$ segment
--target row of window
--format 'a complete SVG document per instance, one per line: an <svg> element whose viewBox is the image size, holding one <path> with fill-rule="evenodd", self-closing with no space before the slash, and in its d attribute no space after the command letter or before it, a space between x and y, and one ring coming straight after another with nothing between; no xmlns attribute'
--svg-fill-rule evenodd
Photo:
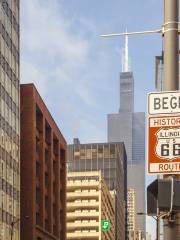
<svg viewBox="0 0 180 240"><path fill-rule="evenodd" d="M20 3L19 5L20 0L12 0L14 1L10 0L6 0L9 4L10 6L12 3L11 9L13 9L17 8L17 11L19 11L19 7Z"/></svg>
<svg viewBox="0 0 180 240"><path fill-rule="evenodd" d="M1 147L0 148L0 156L3 161L6 162L6 165L9 166L10 169L14 169L12 170L18 174L20 173L19 169L19 165L17 161L5 150Z"/></svg>
<svg viewBox="0 0 180 240"><path fill-rule="evenodd" d="M1 114L2 118L4 118L6 122L8 122L10 126L11 126L13 130L15 130L18 135L19 133L19 118L17 118L17 116L12 112L2 98L0 102Z"/></svg>
<svg viewBox="0 0 180 240"><path fill-rule="evenodd" d="M11 80L14 86L18 89L19 89L19 80L16 76L14 72L12 70L9 64L1 53L0 54L0 64L2 67L2 68L7 75Z"/></svg>
<svg viewBox="0 0 180 240"><path fill-rule="evenodd" d="M5 89L11 97L13 101L14 101L17 106L19 106L19 89L15 88L15 87L12 83L11 79L9 78L2 68L0 64L0 74L1 84ZM17 75L18 77L18 73L17 71Z"/></svg>
<svg viewBox="0 0 180 240"><path fill-rule="evenodd" d="M18 201L20 201L20 194L18 190L17 190L10 184L4 179L3 180L0 176L0 190L3 190L4 192L15 200Z"/></svg>
<svg viewBox="0 0 180 240"><path fill-rule="evenodd" d="M11 97L2 85L0 83L0 95L4 101L5 101L7 105L18 118L19 116L19 109L15 102L13 101Z"/></svg>
<svg viewBox="0 0 180 240"><path fill-rule="evenodd" d="M99 158L93 159L81 159L77 158L79 159L73 159L73 161L69 161L68 164L69 169L74 169L80 167L80 168L83 172L83 169L90 170L95 170L102 169L100 170L106 169L108 172L110 168L111 170L116 169L116 162L114 160L116 159L103 159Z"/></svg>
<svg viewBox="0 0 180 240"><path fill-rule="evenodd" d="M20 29L19 25L16 20L15 16L14 16L12 11L9 6L7 0L5 0L2 2L2 6L12 25L17 34L19 34L19 29Z"/></svg>
<svg viewBox="0 0 180 240"><path fill-rule="evenodd" d="M9 168L10 167L6 165L5 162L1 161L0 164L0 174L3 180L4 178L6 181L7 182L15 188L15 189L20 190L19 181L19 175L17 173L13 172L13 170ZM9 197L11 196L6 194L8 198ZM3 193L5 193L4 191ZM1 198L0 200L1 202Z"/></svg>
<svg viewBox="0 0 180 240"><path fill-rule="evenodd" d="M0 125L1 127L5 132L13 141L15 144L19 146L19 140L20 142L19 137L20 136L16 133L15 129L14 131L13 129L7 121L5 121L5 120L0 114ZM3 140L3 138L1 142L5 142Z"/></svg>
<svg viewBox="0 0 180 240"><path fill-rule="evenodd" d="M104 206L103 209L104 207L105 212L109 210L109 212L111 215L110 217L114 216L115 212L113 200L113 198L111 202L110 198L112 198L112 196L107 196L109 195L106 191L109 191L108 188L105 192L103 190L102 195L102 202Z"/></svg>
<svg viewBox="0 0 180 240"><path fill-rule="evenodd" d="M2 222L10 225L11 223L17 220L16 218L7 212L0 208L0 223L2 220ZM18 228L18 224L15 224L14 227L17 228Z"/></svg>
<svg viewBox="0 0 180 240"><path fill-rule="evenodd" d="M16 61L19 62L19 54L18 50L17 50L15 45L14 45L12 40L11 38L5 29L4 25L1 23L1 20L0 22L0 33L1 33L4 40L11 51L13 55L14 56Z"/></svg>
<svg viewBox="0 0 180 240"><path fill-rule="evenodd" d="M13 42L16 47L16 49L19 49L19 36L15 30L14 29L7 15L3 10L1 7L1 12L2 14L0 16L0 20L3 24L4 25L7 32L11 38ZM17 13L16 11L16 15L18 15Z"/></svg>
<svg viewBox="0 0 180 240"><path fill-rule="evenodd" d="M113 146L109 147L111 148L107 147L99 147L95 149L93 147L92 149L88 148L74 149L74 157L76 157L80 156L82 159L85 158L89 159L93 158L97 158L97 154L98 156L98 158L115 158L116 156L116 148Z"/></svg>
<svg viewBox="0 0 180 240"><path fill-rule="evenodd" d="M107 206L106 203L108 202L102 201L102 205L103 205L102 209L102 213L106 219L108 219L112 220L114 218L115 214L114 210L112 206Z"/></svg>
<svg viewBox="0 0 180 240"><path fill-rule="evenodd" d="M1 34L0 36L1 48L1 52L9 64L11 68L16 75L17 77L19 74L19 60L15 58L17 57L14 56L14 54L12 54L12 49L10 49L2 36Z"/></svg>
<svg viewBox="0 0 180 240"><path fill-rule="evenodd" d="M19 211L20 207L18 206L20 206L19 202L15 201L11 196L10 198L10 195L5 194L4 191L1 190L0 192L1 196L0 201L0 208L9 213L15 216L19 216Z"/></svg>

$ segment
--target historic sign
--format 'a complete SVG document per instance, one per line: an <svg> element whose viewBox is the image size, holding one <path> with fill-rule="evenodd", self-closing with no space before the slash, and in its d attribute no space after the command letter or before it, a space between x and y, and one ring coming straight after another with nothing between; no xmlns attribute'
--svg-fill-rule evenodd
<svg viewBox="0 0 180 240"><path fill-rule="evenodd" d="M149 117L148 122L148 173L165 174L175 174L180 172L180 116L175 115L172 116Z"/></svg>
<svg viewBox="0 0 180 240"><path fill-rule="evenodd" d="M171 92L157 92L148 94L148 111L149 115L148 120L148 173L153 174L176 174L180 173L180 91L173 91Z"/></svg>

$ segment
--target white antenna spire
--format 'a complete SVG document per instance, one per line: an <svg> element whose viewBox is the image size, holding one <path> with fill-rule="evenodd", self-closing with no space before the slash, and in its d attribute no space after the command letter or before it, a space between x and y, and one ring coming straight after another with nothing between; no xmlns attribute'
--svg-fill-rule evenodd
<svg viewBox="0 0 180 240"><path fill-rule="evenodd" d="M125 41L125 48L123 48L122 57L122 72L132 71L131 70L129 62L128 47L128 36L135 35L154 34L152 33L162 33L164 36L164 27L158 29L145 31L131 32L127 32L127 31L123 33L119 33L105 34L99 36L104 37L113 37L122 36L126 36Z"/></svg>
<svg viewBox="0 0 180 240"><path fill-rule="evenodd" d="M129 52L128 39L128 35L125 35L125 46L123 50L122 57L122 72L128 72L130 71L129 56ZM126 32L127 34L127 30L126 28Z"/></svg>

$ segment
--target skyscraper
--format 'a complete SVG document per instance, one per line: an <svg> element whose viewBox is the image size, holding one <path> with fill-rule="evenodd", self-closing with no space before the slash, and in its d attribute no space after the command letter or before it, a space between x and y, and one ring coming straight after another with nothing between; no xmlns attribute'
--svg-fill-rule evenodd
<svg viewBox="0 0 180 240"><path fill-rule="evenodd" d="M19 125L20 122L19 111L19 59L19 0L0 1L0 135L0 200L0 240L9 240L12 238L18 240L20 239L19 227L20 215L19 207L20 197L20 183L19 185L20 178L19 145L19 138L20 134Z"/></svg>
<svg viewBox="0 0 180 240"><path fill-rule="evenodd" d="M79 140L75 139L73 145L68 145L68 153L67 162L69 171L78 172L85 171L83 172L92 171L97 171L101 170L105 181L111 191L113 191L116 197L115 198L116 219L115 220L116 236L115 240L124 240L125 237L126 214L125 210L127 198L126 200L127 193L126 176L126 155L123 143L104 143L84 144L80 144Z"/></svg>
<svg viewBox="0 0 180 240"><path fill-rule="evenodd" d="M127 187L135 190L136 201L135 204L135 210L136 216L135 223L135 229L145 232L145 217L136 215L138 212L145 212L145 112L134 112L134 79L133 74L130 70L128 65L128 61L126 60L124 64L123 72L121 72L120 77L120 106L119 113L112 114L108 114L108 142L124 142L126 150L127 156ZM126 55L126 59L128 55L127 38L126 40Z"/></svg>

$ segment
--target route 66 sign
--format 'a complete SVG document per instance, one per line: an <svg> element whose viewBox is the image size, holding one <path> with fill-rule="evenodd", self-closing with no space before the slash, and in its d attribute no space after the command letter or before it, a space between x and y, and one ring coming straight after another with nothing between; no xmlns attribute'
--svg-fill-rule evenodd
<svg viewBox="0 0 180 240"><path fill-rule="evenodd" d="M178 174L180 171L180 115L176 115L172 116L149 117L148 122L148 174Z"/></svg>
<svg viewBox="0 0 180 240"><path fill-rule="evenodd" d="M156 134L157 140L156 149L156 155L160 158L165 159L171 161L180 157L180 128L161 128Z"/></svg>

